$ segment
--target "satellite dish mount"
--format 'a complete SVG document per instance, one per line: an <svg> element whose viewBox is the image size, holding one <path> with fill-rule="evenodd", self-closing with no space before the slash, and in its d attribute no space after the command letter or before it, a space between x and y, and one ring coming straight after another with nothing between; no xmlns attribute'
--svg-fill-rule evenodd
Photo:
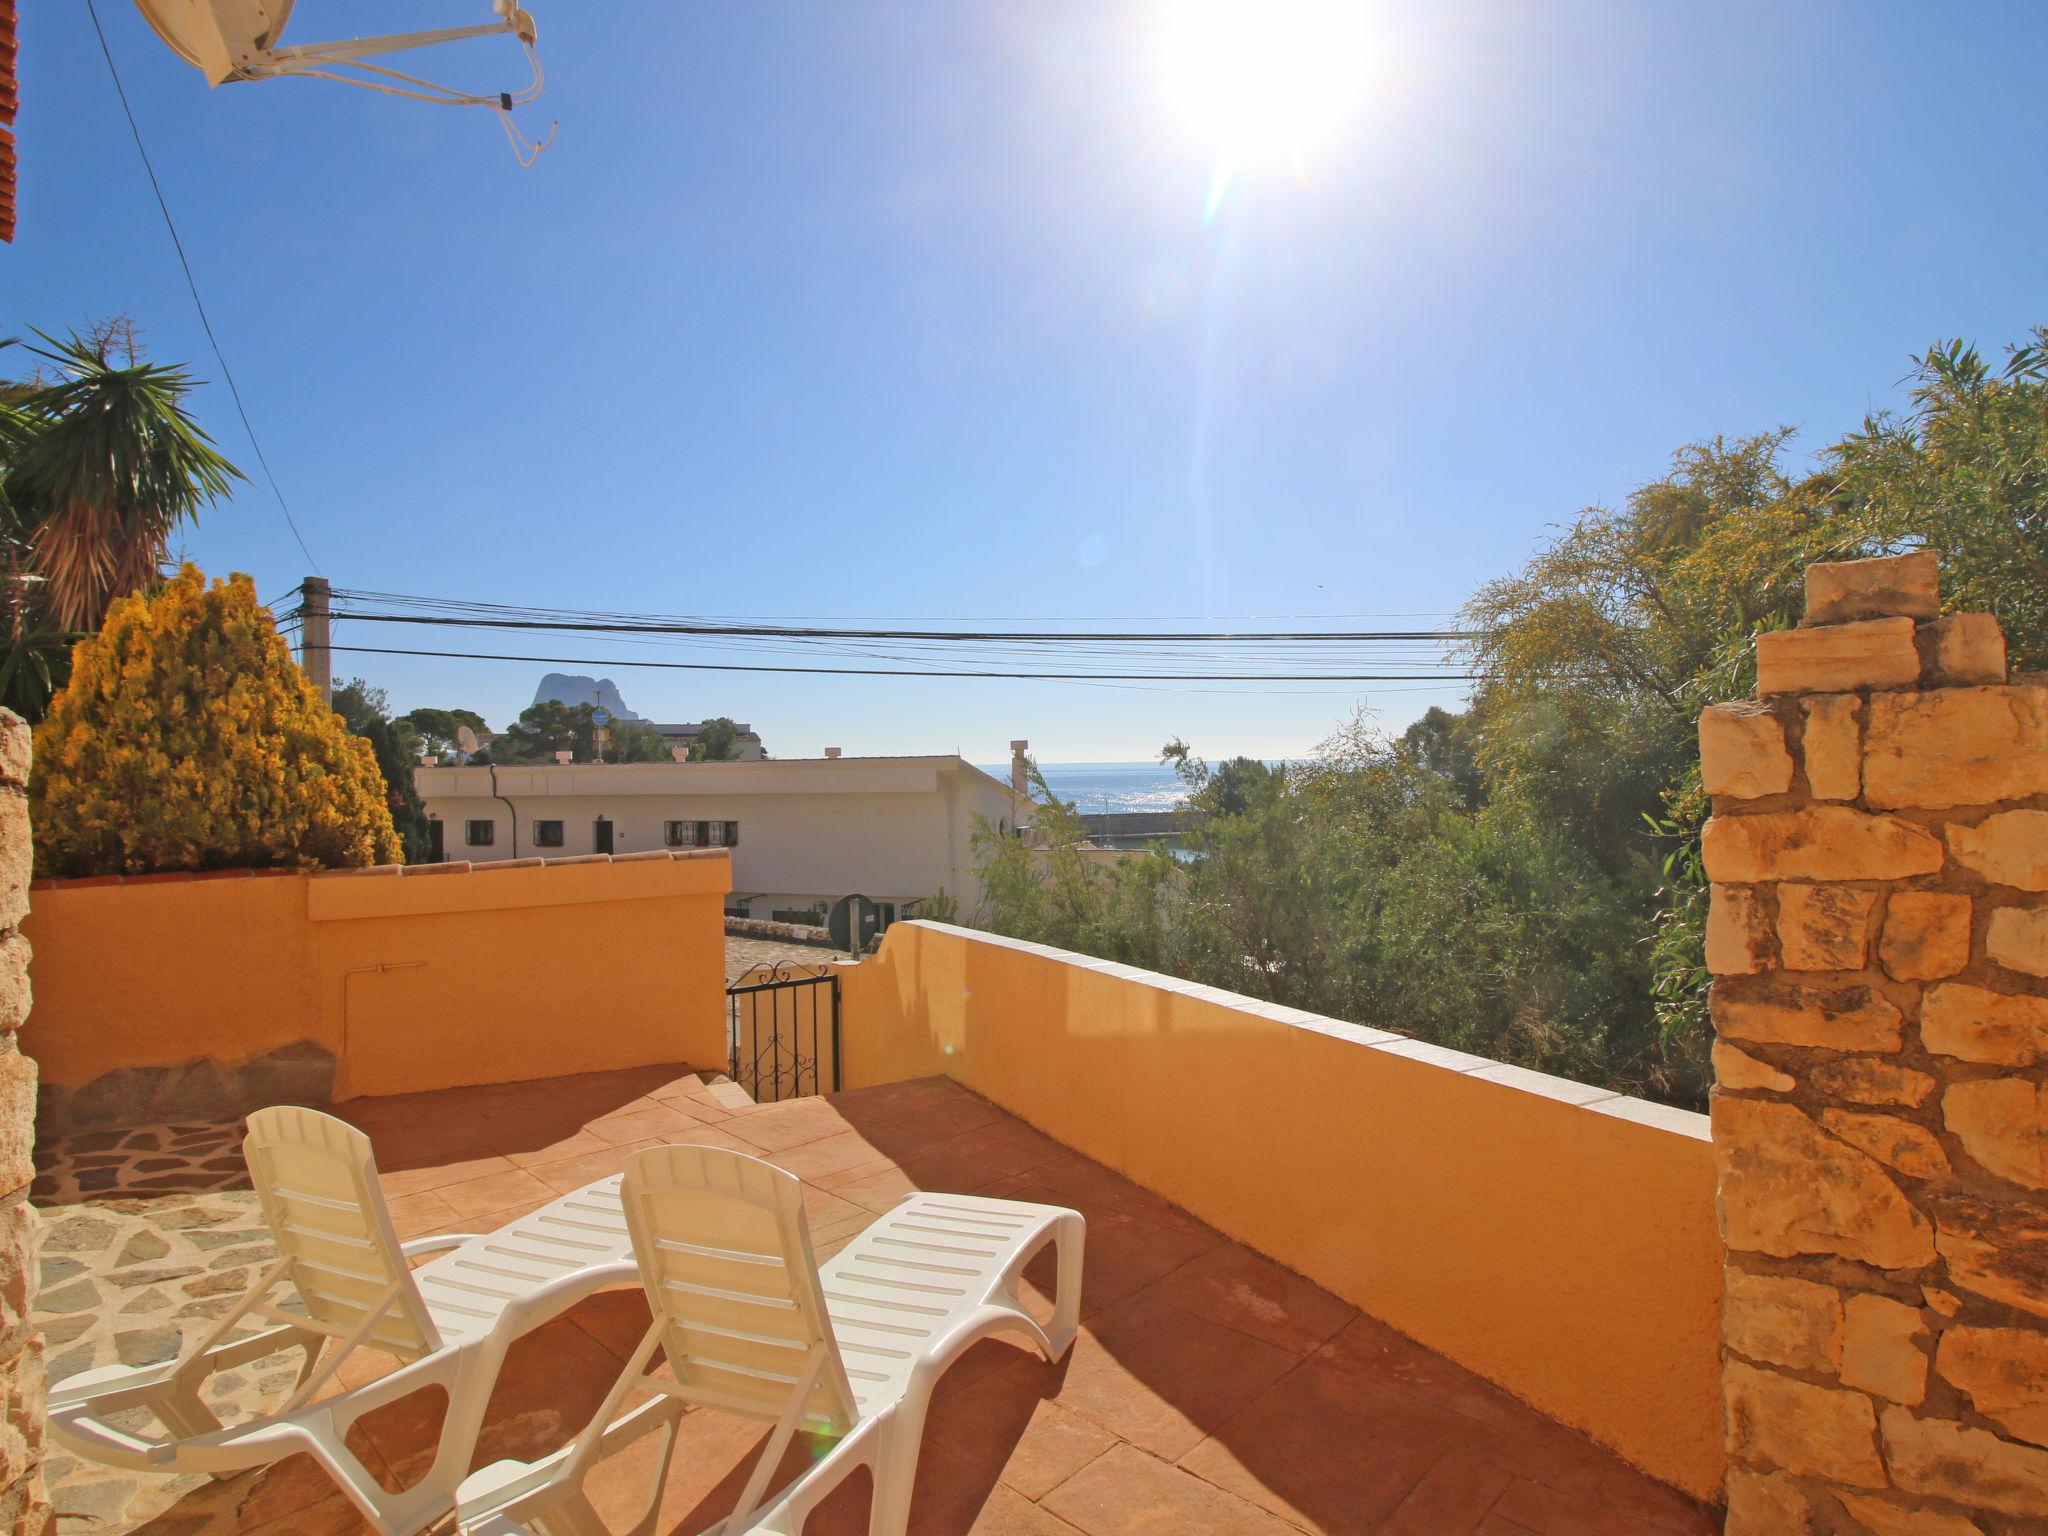
<svg viewBox="0 0 2048 1536"><path fill-rule="evenodd" d="M529 165L554 139L554 126L539 143L528 138L512 120L511 109L537 100L545 83L536 50L533 18L514 0L491 0L497 20L487 24L296 46L277 44L295 0L136 0L137 7L169 48L204 73L210 85L296 75L329 80L436 104L485 107L495 113L522 166ZM482 94L459 91L385 65L366 62L369 58L440 44L503 34L517 38L531 69L530 83L519 91Z"/></svg>

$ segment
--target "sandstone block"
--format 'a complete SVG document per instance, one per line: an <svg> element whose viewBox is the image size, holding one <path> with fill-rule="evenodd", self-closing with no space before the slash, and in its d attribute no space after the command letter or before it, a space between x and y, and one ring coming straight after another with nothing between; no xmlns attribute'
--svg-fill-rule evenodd
<svg viewBox="0 0 2048 1536"><path fill-rule="evenodd" d="M1730 1359L1724 1369L1728 1441L1733 1456L1802 1476L1814 1476L1854 1487L1881 1488L1887 1485L1876 1442L1877 1419L1871 1401L1862 1394L1819 1387Z"/></svg>
<svg viewBox="0 0 2048 1536"><path fill-rule="evenodd" d="M1931 809L1995 803L2048 792L2048 689L2030 686L1982 686L1874 696L1870 702L1865 733L1863 785L1865 802L1878 809L1913 807Z"/></svg>
<svg viewBox="0 0 2048 1536"><path fill-rule="evenodd" d="M1791 786L1794 767L1782 724L1767 706L1748 701L1710 706L1702 714L1697 727L1703 786L1709 794L1751 799L1786 792Z"/></svg>
<svg viewBox="0 0 2048 1536"><path fill-rule="evenodd" d="M1959 1315L1962 1308L1962 1299L1951 1292L1936 1286L1922 1285L1921 1290L1924 1304L1944 1317L1953 1318Z"/></svg>
<svg viewBox="0 0 2048 1536"><path fill-rule="evenodd" d="M1995 1200L1962 1191L1928 1189L1923 1189L1923 1202L1937 1223L1937 1247L1946 1265L1949 1285L2048 1320L2048 1210L2008 1200Z"/></svg>
<svg viewBox="0 0 2048 1536"><path fill-rule="evenodd" d="M1843 1492L1837 1495L1845 1509L1875 1536L1984 1536L1982 1528L1968 1518L1919 1508L1908 1508L1871 1496Z"/></svg>
<svg viewBox="0 0 2048 1536"><path fill-rule="evenodd" d="M1943 1122L1972 1158L1994 1174L2034 1189L2048 1189L2048 1087L2018 1078L1993 1078L1953 1084L1943 1093Z"/></svg>
<svg viewBox="0 0 2048 1536"><path fill-rule="evenodd" d="M1814 1047L1847 1052L1896 1052L1902 1044L1902 1015L1888 1000L1863 987L1829 989L1797 986L1760 980L1717 982L1710 997L1710 1011L1718 1034L1731 1039Z"/></svg>
<svg viewBox="0 0 2048 1536"><path fill-rule="evenodd" d="M1996 618L1986 613L1960 613L1941 618L1929 626L1934 656L1934 672L1939 681L1952 685L2004 684L2007 676L2007 656L2004 636Z"/></svg>
<svg viewBox="0 0 2048 1536"><path fill-rule="evenodd" d="M1803 753L1809 790L1819 800L1852 800L1861 791L1861 700L1852 693L1811 697L1801 702L1804 715Z"/></svg>
<svg viewBox="0 0 2048 1536"><path fill-rule="evenodd" d="M32 837L25 789L0 785L0 930L17 927L29 911L28 886L32 872Z"/></svg>
<svg viewBox="0 0 2048 1536"><path fill-rule="evenodd" d="M1994 883L2028 891L2048 891L2048 811L2018 810L1991 815L1974 827L1952 824L1946 829L1948 844L1957 862Z"/></svg>
<svg viewBox="0 0 2048 1536"><path fill-rule="evenodd" d="M1850 1297L1844 1309L1841 1376L1843 1383L1910 1407L1918 1404L1925 1398L1928 1360L1918 1345L1928 1334L1919 1309L1880 1296L1865 1294Z"/></svg>
<svg viewBox="0 0 2048 1536"><path fill-rule="evenodd" d="M0 1207L0 1338L11 1337L27 1322L39 1267L41 1220L25 1200L9 1205Z"/></svg>
<svg viewBox="0 0 2048 1536"><path fill-rule="evenodd" d="M1950 1500L1965 1506L2018 1516L2048 1516L2048 1451L2003 1440L1987 1431L1937 1419L1918 1419L1902 1406L1885 1409L1882 1421L1886 1454L1896 1486L1914 1493Z"/></svg>
<svg viewBox="0 0 2048 1536"><path fill-rule="evenodd" d="M1751 884L1775 881L1810 881L1823 882L1903 880L1940 871L1945 857L1940 840L1923 828L1896 817L1874 815L1843 806L1816 806L1800 811L1712 817L1703 830L1702 856L1711 881Z"/></svg>
<svg viewBox="0 0 2048 1536"><path fill-rule="evenodd" d="M1829 1108L1822 1111L1821 1122L1829 1132L1909 1177L1924 1179L1939 1177L1950 1172L1950 1165L1936 1138L1925 1128L1897 1117Z"/></svg>
<svg viewBox="0 0 2048 1536"><path fill-rule="evenodd" d="M25 1023L32 1007L32 989L29 968L32 952L28 939L17 930L0 934L0 1031L17 1030Z"/></svg>
<svg viewBox="0 0 2048 1536"><path fill-rule="evenodd" d="M1947 1329L1941 1335L1937 1359L1940 1375L1969 1396L1977 1411L1999 1423L2011 1436L2048 1447L2048 1335L2030 1330L1960 1326Z"/></svg>
<svg viewBox="0 0 2048 1536"><path fill-rule="evenodd" d="M1751 974L1770 968L1773 958L1773 938L1771 920L1755 889L1745 886L1713 885L1705 938L1706 964L1711 975Z"/></svg>
<svg viewBox="0 0 2048 1536"><path fill-rule="evenodd" d="M1904 687L1917 681L1921 671L1913 621L1905 618L1886 618L1840 625L1760 633L1756 640L1759 694L1768 696L1790 693L1838 693L1856 689Z"/></svg>
<svg viewBox="0 0 2048 1536"><path fill-rule="evenodd" d="M1992 912L1987 933L1987 954L1995 964L2036 977L2048 977L2048 908L2002 908Z"/></svg>
<svg viewBox="0 0 2048 1536"><path fill-rule="evenodd" d="M1755 1361L1801 1370L1837 1373L1842 1359L1844 1317L1841 1295L1833 1287L1793 1278L1758 1275L1730 1267L1726 1273L1723 1321L1725 1342L1730 1349Z"/></svg>
<svg viewBox="0 0 2048 1536"><path fill-rule="evenodd" d="M1822 1063L1810 1070L1809 1082L1824 1095L1866 1104L1916 1106L1926 1101L1936 1087L1935 1079L1926 1074L1875 1058L1857 1057Z"/></svg>
<svg viewBox="0 0 2048 1536"><path fill-rule="evenodd" d="M35 1061L14 1048L10 1039L0 1051L0 1194L7 1194L26 1186L34 1178L34 1157L37 1069Z"/></svg>
<svg viewBox="0 0 2048 1536"><path fill-rule="evenodd" d="M1879 954L1886 971L1896 979L1921 981L1939 979L1956 974L1968 964L1970 955L1972 904L1968 896L1954 893L1921 891L1899 891L1889 896Z"/></svg>
<svg viewBox="0 0 2048 1536"><path fill-rule="evenodd" d="M1805 582L1807 625L1833 624L1886 616L1934 619L1939 611L1939 558L1933 551L1917 551L1910 554L1808 565Z"/></svg>
<svg viewBox="0 0 2048 1536"><path fill-rule="evenodd" d="M1718 1202L1723 1239L1731 1249L1789 1257L1800 1254L1831 1254L1887 1269L1910 1269L1930 1262L1935 1252L1932 1225L1904 1196L1876 1160L1826 1134L1798 1108L1787 1103L1718 1097L1711 1108L1714 1146L1719 1170Z"/></svg>
<svg viewBox="0 0 2048 1536"><path fill-rule="evenodd" d="M10 710L0 708L0 782L25 787L29 779L32 754L32 730L22 717Z"/></svg>
<svg viewBox="0 0 2048 1536"><path fill-rule="evenodd" d="M1789 1092L1797 1085L1791 1076L1752 1056L1724 1042L1717 1041L1711 1049L1716 1085L1727 1089Z"/></svg>
<svg viewBox="0 0 2048 1536"><path fill-rule="evenodd" d="M1930 1052L1972 1062L2025 1067L2048 1058L2048 999L2025 996L2010 996L1962 983L1948 982L1928 988L1922 1002L1920 1031L1923 1044Z"/></svg>
<svg viewBox="0 0 2048 1536"><path fill-rule="evenodd" d="M1866 963L1870 922L1878 896L1874 890L1835 885L1786 884L1779 887L1778 935L1785 969L1795 971L1828 971L1861 970Z"/></svg>
<svg viewBox="0 0 2048 1536"><path fill-rule="evenodd" d="M1784 1473L1761 1473L1748 1468L1730 1467L1726 1486L1727 1508L1724 1536L1813 1536L1817 1529L1808 1502L1793 1478Z"/></svg>

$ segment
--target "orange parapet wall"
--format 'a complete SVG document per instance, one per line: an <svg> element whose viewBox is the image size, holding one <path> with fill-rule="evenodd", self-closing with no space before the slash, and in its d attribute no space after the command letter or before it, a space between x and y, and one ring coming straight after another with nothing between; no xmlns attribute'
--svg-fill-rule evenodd
<svg viewBox="0 0 2048 1536"><path fill-rule="evenodd" d="M1705 1117L1104 961L921 921L892 926L879 955L841 972L845 1087L944 1073L1078 1150L1098 1159L1690 1493L1718 1499L1724 1475L1720 1366L1722 1250L1715 1223L1713 1156Z"/></svg>
<svg viewBox="0 0 2048 1536"><path fill-rule="evenodd" d="M256 1060L329 1064L332 1098L532 1079L671 1061L722 1067L725 1058L723 901L730 887L730 856L706 851L477 866L447 865L306 875L276 872L37 882L25 930L33 945L37 1009L24 1041L58 1100L104 1107L76 1121L119 1119L119 1105L175 1092L180 1074L210 1090Z"/></svg>

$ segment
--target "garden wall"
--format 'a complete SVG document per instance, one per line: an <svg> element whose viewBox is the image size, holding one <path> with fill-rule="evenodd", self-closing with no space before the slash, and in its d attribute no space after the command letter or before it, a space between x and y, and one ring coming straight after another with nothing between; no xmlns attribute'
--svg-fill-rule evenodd
<svg viewBox="0 0 2048 1536"><path fill-rule="evenodd" d="M1706 1117L1109 962L931 922L892 925L878 956L841 971L845 1087L943 1073L1612 1448L1657 1476L1707 1498L1718 1498L1724 1469L1719 1362L1722 1249L1714 1227L1714 1170Z"/></svg>
<svg viewBox="0 0 2048 1536"><path fill-rule="evenodd" d="M719 850L471 865L464 863L313 874L249 871L38 882L27 931L35 946L39 1006L26 1042L43 1064L42 1132L238 1113L257 1106L540 1078L661 1062L724 1065L723 900L730 887L730 858Z"/></svg>

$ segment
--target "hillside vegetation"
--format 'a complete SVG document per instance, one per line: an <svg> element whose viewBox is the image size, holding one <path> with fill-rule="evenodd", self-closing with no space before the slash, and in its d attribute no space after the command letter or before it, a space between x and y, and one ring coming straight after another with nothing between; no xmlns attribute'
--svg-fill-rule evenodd
<svg viewBox="0 0 2048 1536"><path fill-rule="evenodd" d="M1791 430L1690 444L1619 509L1587 508L1522 567L1475 592L1463 614L1472 669L1486 678L1462 714L1435 710L1395 737L1361 714L1310 760L1280 774L1243 759L1211 769L1177 741L1166 748L1209 816L1185 865L1161 853L1104 867L1079 853L1079 820L1056 802L1041 810L1039 851L986 830L978 840L984 926L1684 1105L1703 1107L1709 1077L1698 831L1706 811L1696 767L1695 723L1703 706L1752 691L1754 634L1798 621L1807 563L1931 547L1942 556L1945 610L1991 611L2003 623L2015 671L2048 668L2048 329L1994 361L1958 341L1933 347L1913 368L1909 409L1872 418L1820 454L1816 473L1787 473Z"/></svg>

